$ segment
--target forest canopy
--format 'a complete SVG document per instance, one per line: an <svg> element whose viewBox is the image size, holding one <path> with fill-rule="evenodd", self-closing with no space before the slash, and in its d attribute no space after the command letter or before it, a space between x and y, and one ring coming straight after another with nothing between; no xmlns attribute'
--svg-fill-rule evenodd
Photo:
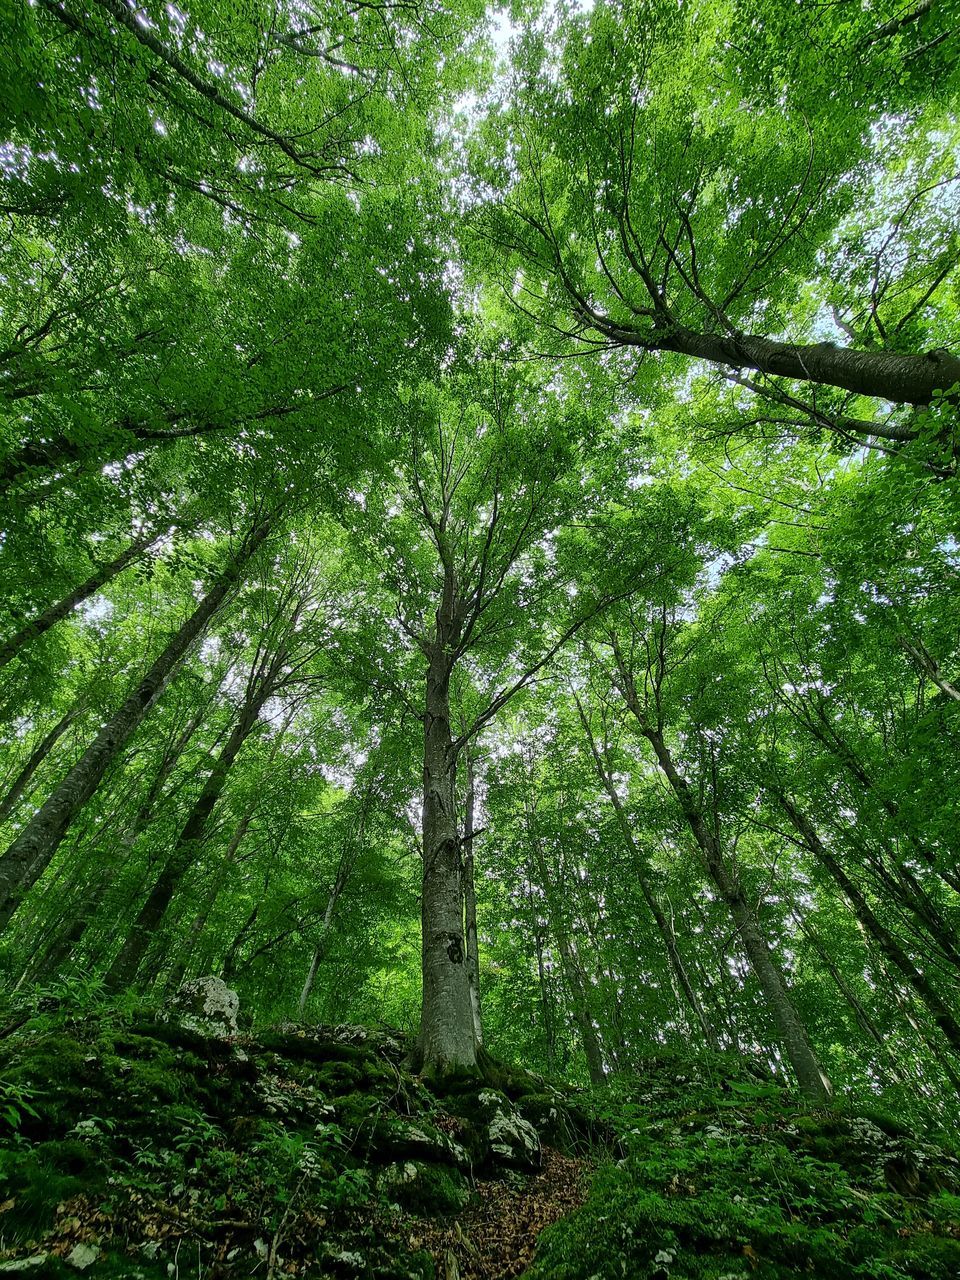
<svg viewBox="0 0 960 1280"><path fill-rule="evenodd" d="M0 967L7 990L50 992L71 984L160 995L201 974L223 977L255 1018L391 1024L409 1034L427 1079L484 1073L497 1060L600 1086L660 1051L731 1051L797 1086L810 1102L884 1092L910 1111L947 1123L960 1085L960 491L958 477L960 154L957 6L947 1L601 0L489 11L474 0L30 0L1 0L0 132Z"/></svg>

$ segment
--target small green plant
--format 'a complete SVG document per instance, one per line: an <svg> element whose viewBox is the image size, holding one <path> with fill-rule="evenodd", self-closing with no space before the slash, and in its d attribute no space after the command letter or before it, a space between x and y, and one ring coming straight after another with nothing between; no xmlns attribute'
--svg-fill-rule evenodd
<svg viewBox="0 0 960 1280"><path fill-rule="evenodd" d="M25 1116L39 1120L39 1114L29 1100L35 1095L35 1091L24 1085L16 1082L0 1082L0 1118L14 1133L20 1130Z"/></svg>

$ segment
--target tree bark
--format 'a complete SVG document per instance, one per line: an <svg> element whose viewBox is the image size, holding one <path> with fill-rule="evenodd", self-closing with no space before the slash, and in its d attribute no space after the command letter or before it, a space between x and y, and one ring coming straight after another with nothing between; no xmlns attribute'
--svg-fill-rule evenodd
<svg viewBox="0 0 960 1280"><path fill-rule="evenodd" d="M476 897L474 848L475 822L475 777L473 755L468 748L466 754L466 771L467 787L464 806L463 865L466 955L475 1040L478 1046L483 1045Z"/></svg>
<svg viewBox="0 0 960 1280"><path fill-rule="evenodd" d="M270 533L271 522L268 518L255 527L182 627L171 638L143 678L108 722L103 726L81 756L0 859L0 929L4 928L18 907L25 893L34 885L48 865L77 814L96 791L106 771L162 691L168 679L239 582L248 562Z"/></svg>
<svg viewBox="0 0 960 1280"><path fill-rule="evenodd" d="M884 351L863 351L830 343L800 344L777 341L756 335L702 334L680 325L667 324L644 331L602 320L596 323L597 330L617 343L653 351L668 351L736 369L748 368L764 374L832 387L898 404L927 405L940 393L946 392L960 382L960 359L943 350L907 355Z"/></svg>
<svg viewBox="0 0 960 1280"><path fill-rule="evenodd" d="M109 990L119 990L133 981L147 951L157 936L177 889L194 863L206 837L209 821L225 787L230 771L242 747L257 725L260 711L274 689L274 663L262 679L251 684L233 729L208 776L179 834L173 849L142 906L121 949L106 975L105 984Z"/></svg>
<svg viewBox="0 0 960 1280"><path fill-rule="evenodd" d="M865 932L875 943L888 962L898 969L924 1003L954 1052L960 1054L960 1024L950 1007L927 976L915 964L896 938L876 916L863 893L848 875L837 859L820 838L811 821L785 795L781 794L777 798L807 848L830 874L848 902Z"/></svg>
<svg viewBox="0 0 960 1280"><path fill-rule="evenodd" d="M68 711L46 735L34 749L17 775L0 804L0 823L9 817L24 794L35 773L54 746L78 716L81 708L76 707Z"/></svg>
<svg viewBox="0 0 960 1280"><path fill-rule="evenodd" d="M738 879L727 867L717 840L696 803L688 783L679 772L662 735L639 715L638 720L642 732L653 748L660 766L672 789L703 856L711 880L730 912L751 966L778 1031L780 1042L803 1093L814 1103L823 1103L832 1097L832 1087L809 1040L805 1027L792 1001L784 976L763 935Z"/></svg>
<svg viewBox="0 0 960 1280"><path fill-rule="evenodd" d="M438 637L430 646L424 719L422 933L422 1017L418 1050L424 1072L438 1078L477 1070L477 1047L464 936L464 905L460 843L456 813L456 761L451 730L449 686L452 662L445 649L446 627L441 621L442 608L438 612Z"/></svg>
<svg viewBox="0 0 960 1280"><path fill-rule="evenodd" d="M118 575L156 541L160 534L153 532L136 540L114 559L102 565L89 577L65 597L43 610L23 626L12 636L0 645L0 669L12 661L24 646L44 633L58 622L65 618L81 603Z"/></svg>

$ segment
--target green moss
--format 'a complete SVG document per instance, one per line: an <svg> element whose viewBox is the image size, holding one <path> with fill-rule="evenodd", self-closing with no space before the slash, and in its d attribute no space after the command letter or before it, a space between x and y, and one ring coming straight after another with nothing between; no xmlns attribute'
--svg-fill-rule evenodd
<svg viewBox="0 0 960 1280"><path fill-rule="evenodd" d="M53 1225L58 1205L64 1201L103 1185L106 1176L104 1168L95 1151L86 1143L68 1140L43 1142L31 1147L15 1147L0 1151L0 1202L14 1201L2 1218L3 1233L7 1243L21 1243L37 1238Z"/></svg>
<svg viewBox="0 0 960 1280"><path fill-rule="evenodd" d="M593 1117L585 1110L572 1104L557 1093L541 1093L528 1095L518 1100L516 1108L520 1115L535 1127L544 1143L569 1153L587 1150L597 1142L611 1139L613 1135L599 1120Z"/></svg>
<svg viewBox="0 0 960 1280"><path fill-rule="evenodd" d="M304 1060L314 1062L326 1062L361 1063L375 1056L375 1050L369 1045L352 1045L313 1036L303 1032L264 1031L256 1038L259 1047L291 1060Z"/></svg>
<svg viewBox="0 0 960 1280"><path fill-rule="evenodd" d="M381 1176L377 1186L387 1201L419 1216L431 1216L455 1213L463 1209L470 1199L470 1190L465 1178L457 1170L415 1161L390 1166Z"/></svg>
<svg viewBox="0 0 960 1280"><path fill-rule="evenodd" d="M311 1080L316 1087L329 1096L336 1097L355 1092L363 1083L363 1072L351 1063L335 1061L326 1063L311 1073Z"/></svg>
<svg viewBox="0 0 960 1280"><path fill-rule="evenodd" d="M868 1118L835 1108L806 1115L790 1093L757 1080L724 1081L702 1072L678 1070L674 1080L650 1071L631 1087L624 1081L606 1104L606 1115L619 1126L624 1159L603 1169L584 1208L547 1232L529 1280L612 1280L626 1274L641 1280L717 1280L723 1276L755 1276L759 1280L781 1280L798 1275L829 1276L834 1280L943 1280L958 1273L955 1198L949 1191L929 1202L914 1194L922 1180L932 1187L934 1174L956 1183L959 1170L948 1154L910 1144L899 1125L895 1134ZM902 1163L901 1185L891 1178L890 1168Z"/></svg>

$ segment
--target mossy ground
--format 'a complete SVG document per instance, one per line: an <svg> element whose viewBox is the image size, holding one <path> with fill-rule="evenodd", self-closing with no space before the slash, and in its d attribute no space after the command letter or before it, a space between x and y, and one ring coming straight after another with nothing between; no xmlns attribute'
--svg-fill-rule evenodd
<svg viewBox="0 0 960 1280"><path fill-rule="evenodd" d="M408 1074L395 1036L346 1041L333 1029L286 1028L222 1041L184 1030L138 1010L101 1009L97 1014L47 1011L0 1037L0 1270L43 1257L24 1274L62 1276L113 1277L166 1277L171 1263L182 1277L233 1280L254 1275L428 1280L444 1273L451 1253L463 1280L517 1275L530 1260L539 1227L565 1215L544 1233L530 1280L725 1280L798 1276L870 1280L955 1280L960 1274L960 1166L949 1152L880 1111L806 1110L796 1097L732 1058L652 1059L639 1074L600 1092L571 1092L517 1072L502 1076L503 1094L549 1145L541 1173L509 1173L490 1165L467 1080L442 1097ZM584 1205L584 1169L600 1165Z"/></svg>
<svg viewBox="0 0 960 1280"><path fill-rule="evenodd" d="M788 1091L745 1072L737 1060L719 1056L690 1061L652 1060L640 1076L617 1084L597 1106L620 1134L616 1155L603 1166L583 1208L545 1232L529 1280L750 1280L778 1280L799 1276L838 1280L956 1280L960 1272L960 1164L949 1150L919 1138L882 1111L857 1111L838 1106L810 1112Z"/></svg>

